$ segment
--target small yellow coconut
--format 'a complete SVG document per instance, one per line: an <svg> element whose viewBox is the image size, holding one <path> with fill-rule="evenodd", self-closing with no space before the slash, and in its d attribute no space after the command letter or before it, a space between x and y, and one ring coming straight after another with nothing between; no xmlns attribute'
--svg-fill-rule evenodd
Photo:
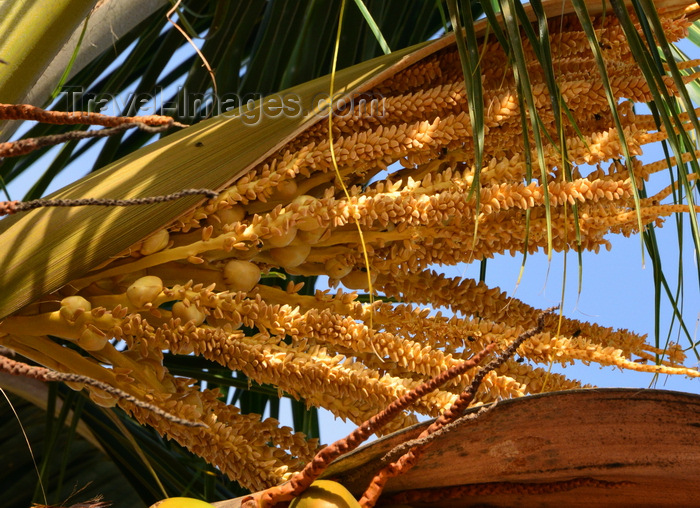
<svg viewBox="0 0 700 508"><path fill-rule="evenodd" d="M149 508L213 508L213 506L207 502L192 498L180 497L174 497L159 501L158 501Z"/></svg>
<svg viewBox="0 0 700 508"><path fill-rule="evenodd" d="M367 272L363 270L354 270L340 279L343 285L350 289L368 291L369 289ZM373 284L376 280L377 274L374 270L371 274L371 281Z"/></svg>
<svg viewBox="0 0 700 508"><path fill-rule="evenodd" d="M216 211L216 214L223 224L230 224L234 223L239 222L245 217L246 213L245 209L239 205L234 205L233 207Z"/></svg>
<svg viewBox="0 0 700 508"><path fill-rule="evenodd" d="M317 218L312 213L306 217L297 219L296 225L299 230L304 231L312 231L319 228L319 223ZM318 201L318 199L309 195L302 195L294 199L292 203L302 209L315 205Z"/></svg>
<svg viewBox="0 0 700 508"><path fill-rule="evenodd" d="M145 256L162 250L167 247L170 239L169 233L166 229L162 229L144 240L140 249L140 253Z"/></svg>
<svg viewBox="0 0 700 508"><path fill-rule="evenodd" d="M206 314L193 304L189 303L188 304L178 301L173 305L172 310L173 316L182 320L183 323L192 322L197 326L201 325L206 318Z"/></svg>
<svg viewBox="0 0 700 508"><path fill-rule="evenodd" d="M60 316L68 322L73 323L82 315L86 312L91 311L91 305L89 301L80 296L71 296L61 300L61 307L59 311Z"/></svg>
<svg viewBox="0 0 700 508"><path fill-rule="evenodd" d="M297 237L301 242L313 245L317 244L328 230L328 228L324 227L318 227L312 230L306 231L297 231Z"/></svg>
<svg viewBox="0 0 700 508"><path fill-rule="evenodd" d="M290 227L285 231L280 231L279 234L275 234L269 238L264 240L265 243L274 248L279 248L287 246L294 240L297 235L297 227Z"/></svg>
<svg viewBox="0 0 700 508"><path fill-rule="evenodd" d="M127 297L132 304L137 308L142 308L151 303L159 296L163 289L163 284L161 279L156 276L144 276L135 281L126 291Z"/></svg>
<svg viewBox="0 0 700 508"><path fill-rule="evenodd" d="M269 254L276 263L283 267L295 267L300 265L305 262L311 250L311 246L307 244L299 244L297 245L290 245L286 247L270 249Z"/></svg>
<svg viewBox="0 0 700 508"><path fill-rule="evenodd" d="M285 180L278 185L275 189L270 198L271 200L278 201L286 201L295 197L298 190L298 186L295 180Z"/></svg>
<svg viewBox="0 0 700 508"><path fill-rule="evenodd" d="M289 508L359 508L360 504L344 486L339 483L328 480L315 480L308 489L290 503Z"/></svg>
<svg viewBox="0 0 700 508"><path fill-rule="evenodd" d="M99 351L103 349L109 340L109 337L105 333L93 326L87 326L82 332L76 343L82 348L87 351Z"/></svg>
<svg viewBox="0 0 700 508"><path fill-rule="evenodd" d="M229 290L234 291L247 292L252 290L260 280L261 273L260 269L256 264L249 261L239 260L230 260L224 267L223 274L225 282Z"/></svg>
<svg viewBox="0 0 700 508"><path fill-rule="evenodd" d="M329 259L325 262L324 269L325 273L331 278L336 279L340 279L348 275L352 271L352 267L345 263L334 257ZM366 280L366 273L365 278Z"/></svg>
<svg viewBox="0 0 700 508"><path fill-rule="evenodd" d="M314 231L320 228L321 226L318 218L313 216L303 218L299 219L296 224L298 230L303 231Z"/></svg>

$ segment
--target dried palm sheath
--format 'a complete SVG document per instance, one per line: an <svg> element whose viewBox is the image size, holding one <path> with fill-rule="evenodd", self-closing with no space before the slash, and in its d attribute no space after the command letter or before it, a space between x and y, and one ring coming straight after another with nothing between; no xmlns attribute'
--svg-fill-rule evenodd
<svg viewBox="0 0 700 508"><path fill-rule="evenodd" d="M698 407L700 395L657 390L601 389L546 394L502 402L476 421L467 421L432 442L425 455L410 472L392 479L387 485L381 506L401 505L418 506L559 506L624 505L683 506L694 504L697 490L697 453L689 452L688 444L698 440L700 417ZM404 443L413 439L427 426L427 422L383 438L350 454L330 467L325 476L338 479L357 496L363 491L372 475ZM236 501L216 503L221 508L235 508ZM650 433L659 438L653 442L648 439ZM622 421L625 431L619 432Z"/></svg>
<svg viewBox="0 0 700 508"><path fill-rule="evenodd" d="M482 65L486 112L486 157L480 176L479 203L470 191L474 178L472 137L459 58L450 38L353 67L337 76L347 98L333 119L333 142L340 172L350 191L349 199L339 190L331 160L327 121L312 108L311 97L329 88L326 77L288 92L301 96L300 109L312 113L250 127L265 111L271 116L274 97L242 117L213 119L164 139L71 186L58 197L136 197L167 194L185 187L220 189L219 197L195 204L195 198L141 208L38 210L0 222L4 249L0 279L8 290L0 297L0 343L54 370L82 374L109 384L181 418L207 423L207 428L184 427L94 387L81 385L99 405L119 405L139 420L189 448L250 489L257 490L282 482L312 457L318 443L272 420L244 414L219 400L217 390L200 390L193 380L173 376L163 365L163 352L199 355L359 424L411 388L495 342L500 350L534 323L540 311L473 280L450 279L429 268L547 247L546 192L549 196L554 250L610 248L606 235L637 233L639 212L644 224L660 224L666 215L689 211L684 204L665 204L670 188L644 200L636 212L630 171L618 161L624 156L586 38L574 16L551 21L553 60L561 93L577 123L565 125L568 158L576 165L568 179L557 146L545 142L546 177L529 180L515 83L498 43L487 38ZM581 383L547 372L548 363L582 361L640 371L699 376L697 371L684 367L680 345L658 350L636 334L566 319L548 318L545 329L518 349L530 363L508 362L485 379L476 403L579 387ZM639 156L644 145L666 138L650 117L634 113L633 103L650 100L650 92L638 72L619 24L611 15L594 20L631 153ZM292 282L285 290L259 283L262 277L283 268L288 274L325 275L347 289L304 296ZM474 375L468 373L417 402L414 411L434 417L450 405ZM555 120L539 64L525 46L538 109L544 128L553 133ZM661 11L668 40L684 38L694 10L681 1ZM368 278L355 221L362 226L375 291L398 302L361 303L355 290L368 291ZM638 188L666 162L645 165L630 160ZM388 431L415 423L414 414L403 414ZM454 317L432 314L428 305L448 307ZM76 343L79 352L48 336ZM579 224L573 224L573 205L578 209Z"/></svg>

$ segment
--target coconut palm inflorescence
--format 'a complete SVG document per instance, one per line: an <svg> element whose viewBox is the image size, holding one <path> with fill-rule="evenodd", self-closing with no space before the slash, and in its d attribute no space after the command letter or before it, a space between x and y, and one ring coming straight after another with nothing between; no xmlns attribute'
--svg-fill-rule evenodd
<svg viewBox="0 0 700 508"><path fill-rule="evenodd" d="M559 91L571 115L557 117L534 49L524 46L541 129L554 134L561 120L565 150L551 137L543 142L544 171L531 171L537 156L531 131L524 134L517 84L504 51L494 36L483 40L484 164L476 171L467 97L458 50L452 45L433 53L360 94L333 115L331 124L323 118L282 146L223 191L89 273L0 322L0 343L56 371L76 373L100 380L179 417L208 424L204 427L186 427L93 386L72 385L103 406L119 405L137 419L190 449L248 488L256 490L281 483L313 457L319 443L272 420L244 413L220 400L217 389L202 389L196 380L172 375L163 363L163 353L200 356L359 424L421 383L496 342L500 351L535 323L541 311L475 280L450 278L432 271L433 267L551 248L557 251L610 249L609 234L636 234L640 224L660 224L665 216L690 210L687 204L667 204L672 187L634 203L649 176L667 168L667 163L620 162L626 153L587 39L575 16L550 23L552 55ZM636 334L549 315L544 330L523 344L517 353L530 362L508 361L485 378L474 403L583 386L580 382L547 371L549 362L572 363L577 360L645 372L699 376L698 372L683 365L684 355L678 344L660 350ZM634 104L652 99L617 19L610 15L593 20L630 155L641 155L644 146L668 137L651 116L635 113ZM475 375L472 371L425 397L412 408L417 413L436 417L448 407ZM670 42L683 38L697 9L677 9L662 13L663 28ZM334 291L301 292L302 285L291 280L285 288L265 284L281 275L327 276ZM417 421L414 413L404 413L387 430L398 429ZM433 313L430 306L448 308L449 316ZM681 115L684 128L693 128L689 117ZM678 94L671 79L666 81L670 94ZM350 191L344 194L337 173ZM75 344L69 348L54 338Z"/></svg>

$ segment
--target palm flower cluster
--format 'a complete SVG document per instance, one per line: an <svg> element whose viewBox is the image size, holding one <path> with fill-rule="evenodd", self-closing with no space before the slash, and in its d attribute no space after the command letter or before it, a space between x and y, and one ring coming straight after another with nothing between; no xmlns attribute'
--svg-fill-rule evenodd
<svg viewBox="0 0 700 508"><path fill-rule="evenodd" d="M116 405L211 462L246 487L257 490L277 484L311 460L319 443L259 415L243 414L220 400L218 390L202 390L196 380L173 376L163 364L163 353L198 355L359 424L423 382L495 343L500 351L535 323L541 311L474 280L449 278L432 271L432 267L545 249L550 242L555 251L610 248L609 233L638 233L639 224L660 224L665 216L689 210L686 204L666 204L672 187L635 203L635 193L651 175L667 168L666 162L645 164L635 158L623 166L624 152L587 39L574 17L551 24L553 58L559 89L576 125L564 117L565 150L551 137L544 139L545 171L532 170L530 160L537 160L532 132L524 133L515 80L496 39L485 39L482 63L485 110L485 159L477 172L464 82L457 49L450 45L391 77L336 113L331 124L321 119L219 194L95 270L0 323L0 344L57 371L81 374L109 384L183 419L205 422L207 427L185 427L96 387L73 384L74 389L87 389L96 404ZM645 372L699 376L697 371L683 366L684 356L677 344L660 351L636 334L549 315L543 329L517 349L527 363L509 360L485 377L473 403L583 386L578 382L547 371L551 362L567 364L577 360ZM641 155L643 146L666 138L650 116L634 113L633 104L652 100L617 20L610 16L594 21L630 154ZM416 402L412 410L435 417L451 405L476 374L472 370ZM538 113L543 130L555 134L557 120L535 52L526 49ZM338 291L300 292L302 286L291 281L285 289L263 283L278 272L303 276L324 275ZM683 38L690 23L681 9L661 15L669 42ZM404 413L388 427L391 431L415 422L414 413ZM337 178L331 151L331 141L340 175L350 191L346 196ZM376 302L359 297L369 291L377 295ZM447 316L432 311L436 306L450 310Z"/></svg>

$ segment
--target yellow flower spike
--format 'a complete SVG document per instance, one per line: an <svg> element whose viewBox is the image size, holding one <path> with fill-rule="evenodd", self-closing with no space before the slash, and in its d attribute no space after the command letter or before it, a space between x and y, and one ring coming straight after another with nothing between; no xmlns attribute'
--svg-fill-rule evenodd
<svg viewBox="0 0 700 508"><path fill-rule="evenodd" d="M306 491L290 502L289 508L359 508L360 504L344 486L337 482L329 480L315 480Z"/></svg>
<svg viewBox="0 0 700 508"><path fill-rule="evenodd" d="M192 498L180 497L174 497L159 501L158 501L149 508L213 508L213 506L207 502Z"/></svg>

